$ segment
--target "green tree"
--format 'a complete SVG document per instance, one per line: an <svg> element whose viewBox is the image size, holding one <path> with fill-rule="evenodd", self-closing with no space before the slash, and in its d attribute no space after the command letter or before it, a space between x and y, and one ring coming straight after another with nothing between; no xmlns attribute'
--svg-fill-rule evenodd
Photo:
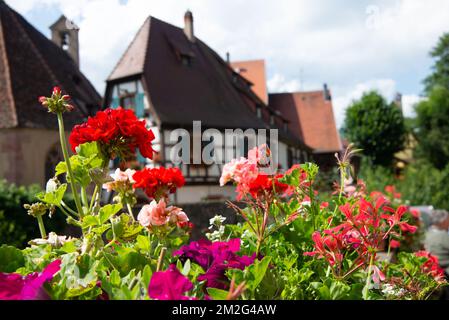
<svg viewBox="0 0 449 320"><path fill-rule="evenodd" d="M363 149L362 153L369 158L374 165L390 166L394 158L394 154L403 149L406 136L406 130L404 122L404 118L400 109L393 103L387 103L386 99L374 90L364 94L360 100L354 101L350 107L346 110L346 114L343 131L346 138L351 142L355 144L358 148Z"/></svg>
<svg viewBox="0 0 449 320"><path fill-rule="evenodd" d="M449 161L449 142L448 138L449 134L449 89L441 86L436 86L431 91L428 99L421 101L416 107L416 133L419 143L417 151L417 156L424 158L433 164L436 168L441 169L445 168Z"/></svg>
<svg viewBox="0 0 449 320"><path fill-rule="evenodd" d="M435 86L442 86L449 89L449 33L444 33L440 38L438 44L434 47L430 53L432 58L436 59L435 63L432 68L434 72L424 80L425 90L426 93L429 94Z"/></svg>

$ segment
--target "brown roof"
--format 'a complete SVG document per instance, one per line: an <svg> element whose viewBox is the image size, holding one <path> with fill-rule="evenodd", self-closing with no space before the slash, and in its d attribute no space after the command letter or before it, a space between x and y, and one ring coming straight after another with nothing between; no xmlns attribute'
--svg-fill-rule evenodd
<svg viewBox="0 0 449 320"><path fill-rule="evenodd" d="M48 95L54 86L59 86L72 96L76 110L65 115L66 124L68 129L76 123L80 122L88 115L94 113L101 103L101 98L92 85L81 72L69 55L37 30L19 14L0 0L0 128L26 127L31 128L57 128L57 121L38 103L37 98L43 95Z"/></svg>
<svg viewBox="0 0 449 320"><path fill-rule="evenodd" d="M266 107L250 88L249 82L237 73L215 52L200 40L196 38L194 42L189 41L183 30L153 17L149 17L139 31L108 79L108 86L106 96L106 105L112 83L134 76L141 76L152 107L155 111L162 125L173 126L192 126L192 121L201 120L204 127L223 128L270 128L267 124L256 116L250 105L259 104ZM189 66L183 65L182 58L192 61Z"/></svg>
<svg viewBox="0 0 449 320"><path fill-rule="evenodd" d="M265 60L248 60L246 61L236 61L231 63L232 68L241 75L252 83L252 89L262 101L266 104L268 103L267 86L265 64Z"/></svg>
<svg viewBox="0 0 449 320"><path fill-rule="evenodd" d="M341 151L342 147L341 142L335 121L332 104L332 100L326 100L324 96L324 91L315 91L311 92L303 92L270 94L269 97L269 105L274 108L282 112L283 115L291 121L289 125L290 130L298 138L302 140L317 153L324 153Z"/></svg>

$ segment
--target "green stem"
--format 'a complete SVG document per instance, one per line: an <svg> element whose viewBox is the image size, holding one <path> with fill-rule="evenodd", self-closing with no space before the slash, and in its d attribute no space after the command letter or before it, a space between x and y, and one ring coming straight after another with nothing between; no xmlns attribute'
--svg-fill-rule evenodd
<svg viewBox="0 0 449 320"><path fill-rule="evenodd" d="M81 218L84 216L83 209L80 202L79 195L76 188L74 176L71 165L69 155L65 133L64 123L63 119L62 112L57 112L58 121L60 138L61 146L66 164L67 168L68 175L70 179L70 183L71 189L77 209L78 213Z"/></svg>
<svg viewBox="0 0 449 320"><path fill-rule="evenodd" d="M130 216L134 222L136 221L134 217L132 209L130 204L128 203L126 204L128 212Z"/></svg>
<svg viewBox="0 0 449 320"><path fill-rule="evenodd" d="M81 188L81 199L82 203L85 208L88 208L89 203L87 195L86 188L82 187Z"/></svg>
<svg viewBox="0 0 449 320"><path fill-rule="evenodd" d="M47 237L46 231L45 228L43 221L42 216L37 216L37 218L38 224L42 239L46 239Z"/></svg>
<svg viewBox="0 0 449 320"><path fill-rule="evenodd" d="M94 203L95 203L96 198L99 188L99 187L100 186L96 185L93 193L89 207L89 211L92 211Z"/></svg>
<svg viewBox="0 0 449 320"><path fill-rule="evenodd" d="M369 286L371 282L371 273L374 261L374 254L372 254L370 260L369 266L368 268L368 272L364 289L363 290L363 299L366 300L368 299Z"/></svg>
<svg viewBox="0 0 449 320"><path fill-rule="evenodd" d="M161 250L161 251L157 264L157 270L156 270L157 272L161 271L162 266L163 262L167 249L168 248L164 247Z"/></svg>
<svg viewBox="0 0 449 320"><path fill-rule="evenodd" d="M65 215L70 218L74 218L69 214L69 212L65 210L63 206L58 206L58 207L64 215Z"/></svg>
<svg viewBox="0 0 449 320"><path fill-rule="evenodd" d="M61 208L62 207L70 213L76 216L78 216L78 213L70 208L64 201L61 201L61 206L62 204Z"/></svg>

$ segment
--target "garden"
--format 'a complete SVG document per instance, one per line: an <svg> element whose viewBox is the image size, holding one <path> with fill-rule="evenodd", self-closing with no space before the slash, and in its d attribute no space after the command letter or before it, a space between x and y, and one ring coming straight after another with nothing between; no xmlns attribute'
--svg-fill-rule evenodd
<svg viewBox="0 0 449 320"><path fill-rule="evenodd" d="M313 163L298 164L283 173L266 174L262 166L272 155L266 144L250 150L246 158L235 159L224 166L219 185L235 184L238 202L227 203L243 221L236 224L228 224L222 215L211 219L209 231L198 241L189 241L193 225L189 219L189 213L171 203L169 196L184 186L185 181L180 169L168 167L118 170L110 176L109 160L132 158L138 150L143 157L152 158L154 153L152 146L154 135L136 116L132 110L119 108L100 111L84 123L73 128L68 142L65 135L63 114L73 109L69 97L56 87L51 96L38 98L42 105L58 120L63 161L55 167L55 177L47 183L46 190L37 195L37 203L28 198L24 208L33 219L40 236L29 240L27 248L4 245L0 247L0 300L315 300L420 300L437 299L440 290L448 284L436 257L422 249L421 244L424 228L419 211L412 209L393 185L376 185L376 190L370 189L369 181L347 184L353 174L351 159L360 152L350 145L344 154L335 156L338 167L338 180L331 191L317 190L319 168ZM55 233L47 216L54 216L79 231L80 237L70 237ZM102 189L115 192L113 203L103 203L100 196ZM144 191L148 202L137 211L137 191ZM69 156L69 146L75 155Z"/></svg>

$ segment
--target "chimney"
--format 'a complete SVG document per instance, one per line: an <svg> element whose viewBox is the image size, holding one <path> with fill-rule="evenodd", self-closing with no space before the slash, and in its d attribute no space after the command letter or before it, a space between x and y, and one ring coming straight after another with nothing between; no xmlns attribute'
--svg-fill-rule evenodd
<svg viewBox="0 0 449 320"><path fill-rule="evenodd" d="M230 53L228 52L226 52L226 62L229 64L231 64L230 55Z"/></svg>
<svg viewBox="0 0 449 320"><path fill-rule="evenodd" d="M72 20L68 20L63 14L54 24L50 26L52 41L66 52L73 60L78 67L80 66L79 51L79 38L78 36L79 32L79 28Z"/></svg>
<svg viewBox="0 0 449 320"><path fill-rule="evenodd" d="M185 14L184 19L185 21L184 32L187 37L191 42L195 42L194 31L194 24L193 15L191 11L189 9Z"/></svg>
<svg viewBox="0 0 449 320"><path fill-rule="evenodd" d="M326 83L323 86L324 88L323 92L325 101L331 101L332 99L332 97L329 89L327 84Z"/></svg>

